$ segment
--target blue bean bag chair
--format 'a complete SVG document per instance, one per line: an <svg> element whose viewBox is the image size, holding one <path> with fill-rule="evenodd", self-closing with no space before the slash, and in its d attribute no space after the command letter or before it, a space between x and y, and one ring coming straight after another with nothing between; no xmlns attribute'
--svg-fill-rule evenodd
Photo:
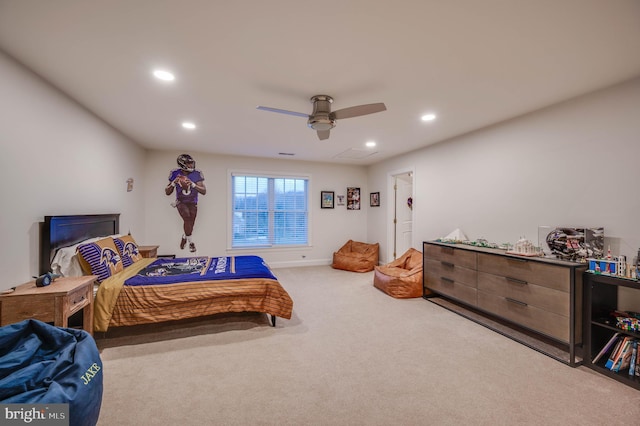
<svg viewBox="0 0 640 426"><path fill-rule="evenodd" d="M68 404L69 425L96 425L102 401L103 387L102 364L96 344L91 335L83 330L56 327L37 320L26 320L0 328L0 402L4 404Z"/></svg>

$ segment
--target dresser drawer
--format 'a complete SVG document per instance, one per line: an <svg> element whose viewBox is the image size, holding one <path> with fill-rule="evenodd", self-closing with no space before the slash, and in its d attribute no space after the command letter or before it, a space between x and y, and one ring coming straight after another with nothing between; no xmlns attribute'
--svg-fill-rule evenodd
<svg viewBox="0 0 640 426"><path fill-rule="evenodd" d="M517 258L505 256L501 256L479 253L478 256L478 271L487 272L496 275L503 276L517 280L528 282L568 293L570 290L570 269L562 267L529 260L525 258Z"/></svg>
<svg viewBox="0 0 640 426"><path fill-rule="evenodd" d="M473 269L477 269L477 253L470 251L446 246L432 245L427 244L424 248L424 255L425 259L432 259L451 263L463 267Z"/></svg>
<svg viewBox="0 0 640 426"><path fill-rule="evenodd" d="M478 290L495 295L520 301L544 310L564 316L568 317L570 314L570 297L569 293L541 286L531 283L508 278L503 276L499 276L482 272L478 272Z"/></svg>
<svg viewBox="0 0 640 426"><path fill-rule="evenodd" d="M452 279L435 274L431 272L424 272L425 285L429 289L446 296L453 298L470 305L476 305L477 301L477 291L475 287L472 287L456 281Z"/></svg>
<svg viewBox="0 0 640 426"><path fill-rule="evenodd" d="M568 317L556 314L516 300L503 297L481 291L477 292L478 307L493 314L518 324L522 326L546 335L566 343L569 342L570 326Z"/></svg>
<svg viewBox="0 0 640 426"><path fill-rule="evenodd" d="M475 288L477 285L477 272L476 270L463 267L444 261L427 259L424 263L424 271L438 277L443 277Z"/></svg>

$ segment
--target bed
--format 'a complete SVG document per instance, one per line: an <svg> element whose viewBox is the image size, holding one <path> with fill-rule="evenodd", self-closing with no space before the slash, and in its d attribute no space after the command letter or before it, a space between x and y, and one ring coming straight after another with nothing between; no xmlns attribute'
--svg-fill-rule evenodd
<svg viewBox="0 0 640 426"><path fill-rule="evenodd" d="M124 266L101 278L96 294L94 306L94 332L106 332L109 328L161 322L234 312L259 312L271 315L271 325L275 327L277 317L291 319L293 301L262 258L255 256L232 256L177 258L142 258L138 257ZM46 216L41 226L41 273L50 271L56 254L74 247L85 247L84 241L105 241L109 239L133 241L130 236L119 236L119 214L104 214L102 215ZM120 253L125 259L135 252L135 248L127 251L128 244L117 246Z"/></svg>

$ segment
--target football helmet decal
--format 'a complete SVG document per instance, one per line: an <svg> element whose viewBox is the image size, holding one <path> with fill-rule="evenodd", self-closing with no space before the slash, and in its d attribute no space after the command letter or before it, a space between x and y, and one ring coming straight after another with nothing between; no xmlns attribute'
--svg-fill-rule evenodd
<svg viewBox="0 0 640 426"><path fill-rule="evenodd" d="M195 169L195 160L188 154L180 154L177 159L177 163L181 170L185 171L186 172L193 172Z"/></svg>

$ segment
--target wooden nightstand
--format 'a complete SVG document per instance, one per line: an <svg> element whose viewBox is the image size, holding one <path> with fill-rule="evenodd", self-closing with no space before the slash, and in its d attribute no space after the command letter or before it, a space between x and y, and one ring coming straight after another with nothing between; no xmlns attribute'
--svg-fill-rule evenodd
<svg viewBox="0 0 640 426"><path fill-rule="evenodd" d="M138 246L138 248L140 255L144 258L150 258L157 257L157 250L159 246L158 245L154 245L144 246L140 245L142 246Z"/></svg>
<svg viewBox="0 0 640 426"><path fill-rule="evenodd" d="M34 280L16 287L13 292L0 294L0 327L27 319L35 319L45 322L53 322L54 326L68 327L69 317L83 309L83 329L93 335L93 285L96 275L77 277L63 277L55 279L48 287L37 287Z"/></svg>

